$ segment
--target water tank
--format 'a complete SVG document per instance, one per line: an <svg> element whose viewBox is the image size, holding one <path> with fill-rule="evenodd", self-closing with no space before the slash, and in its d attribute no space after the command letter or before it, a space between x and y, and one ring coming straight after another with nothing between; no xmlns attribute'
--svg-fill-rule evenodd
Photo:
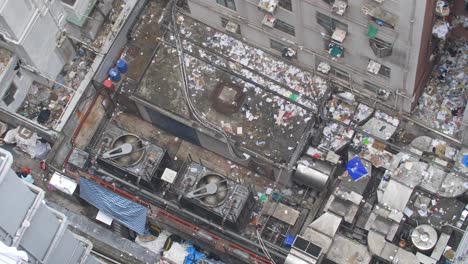
<svg viewBox="0 0 468 264"><path fill-rule="evenodd" d="M417 248L422 251L426 251L432 249L435 245L437 241L437 233L435 229L429 225L425 224L416 227L413 231L411 235L411 239L416 248Z"/></svg>
<svg viewBox="0 0 468 264"><path fill-rule="evenodd" d="M122 59L120 59L116 62L116 66L120 73L125 74L128 70L128 66L126 62Z"/></svg>
<svg viewBox="0 0 468 264"><path fill-rule="evenodd" d="M327 184L331 175L333 172L333 167L328 164L324 162L318 161L309 161L311 160L303 161L303 160L298 162L297 168L294 174L293 179L297 184L308 186L316 189L320 189L324 188Z"/></svg>
<svg viewBox="0 0 468 264"><path fill-rule="evenodd" d="M113 82L119 82L121 78L121 76L119 70L116 68L111 68L108 73L109 73L110 80Z"/></svg>

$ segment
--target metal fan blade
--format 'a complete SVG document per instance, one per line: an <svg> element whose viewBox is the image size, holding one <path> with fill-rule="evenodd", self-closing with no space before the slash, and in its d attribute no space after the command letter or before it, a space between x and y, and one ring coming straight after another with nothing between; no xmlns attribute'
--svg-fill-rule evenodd
<svg viewBox="0 0 468 264"><path fill-rule="evenodd" d="M114 148L107 152L102 155L105 158L116 158L121 156L126 155L132 152L133 148L133 146L132 145L128 143L125 143L121 145Z"/></svg>

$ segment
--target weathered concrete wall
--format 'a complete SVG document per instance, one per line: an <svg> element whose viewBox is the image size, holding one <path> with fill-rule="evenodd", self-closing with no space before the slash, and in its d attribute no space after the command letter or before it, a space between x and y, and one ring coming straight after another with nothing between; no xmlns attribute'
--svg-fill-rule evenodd
<svg viewBox="0 0 468 264"><path fill-rule="evenodd" d="M399 2L393 1L386 1L381 5L383 9L391 12L397 16L396 25L394 29L379 27L378 37L394 44L392 56L381 58L376 57L369 45L369 40L367 33L369 18L361 12L361 7L368 1L362 0L348 2L348 8L342 17L331 12L331 7L323 1L299 0L292 0L292 12L280 7L275 10L274 17L295 27L295 36L290 35L279 30L263 26L261 22L265 13L259 10L257 6L259 1L253 0L235 0L236 12L219 4L214 1L188 0L191 13L195 18L219 29L224 30L221 26L221 17L240 24L241 37L274 53L281 54L270 47L270 40L274 40L288 46L298 49L298 62L308 67L313 71L319 61L325 61L349 74L355 88L363 89L364 80L393 93L408 94L409 99L413 95L418 57L426 8L426 1L419 1L415 0ZM344 57L332 62L324 44L328 36L322 36L326 31L317 22L317 11L347 25L348 34L343 44L345 51ZM367 64L372 59L391 69L391 74L390 78L379 75L374 75L367 72ZM409 105L404 96L400 96L396 106L398 110L410 111L412 99ZM429 5L434 1L429 1Z"/></svg>
<svg viewBox="0 0 468 264"><path fill-rule="evenodd" d="M121 16L125 16L126 20L123 21L124 25L122 27L120 31L116 32L115 40L111 43L111 47L107 52L105 58L99 68L94 78L97 82L101 82L108 77L108 72L110 68L114 66L115 62L119 59L122 50L127 43L127 35L129 31L141 13L147 1L148 0L128 0L127 5L134 5L134 7L128 11L130 13L122 13Z"/></svg>

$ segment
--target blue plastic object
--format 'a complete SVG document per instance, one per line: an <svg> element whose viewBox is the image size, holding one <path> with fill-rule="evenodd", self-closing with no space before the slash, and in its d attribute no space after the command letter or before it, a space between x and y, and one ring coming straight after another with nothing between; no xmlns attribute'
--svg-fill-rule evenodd
<svg viewBox="0 0 468 264"><path fill-rule="evenodd" d="M189 253L189 255L185 257L184 264L197 264L203 257L204 256L203 253L199 252L195 249L193 245L192 245L185 250Z"/></svg>
<svg viewBox="0 0 468 264"><path fill-rule="evenodd" d="M120 81L121 77L119 70L116 68L111 68L108 73L109 73L109 76L112 82L116 82Z"/></svg>
<svg viewBox="0 0 468 264"><path fill-rule="evenodd" d="M295 236L290 234L286 234L286 236L284 242L283 241L284 246L289 247L291 247L295 239Z"/></svg>
<svg viewBox="0 0 468 264"><path fill-rule="evenodd" d="M468 154L465 154L462 159L462 164L465 166L463 167L468 167Z"/></svg>
<svg viewBox="0 0 468 264"><path fill-rule="evenodd" d="M375 19L375 23L380 26L384 26L385 25L383 21L378 19Z"/></svg>
<svg viewBox="0 0 468 264"><path fill-rule="evenodd" d="M346 166L346 168L353 181L355 181L367 175L368 173L367 169L364 166L360 159L356 156L350 160Z"/></svg>
<svg viewBox="0 0 468 264"><path fill-rule="evenodd" d="M116 64L117 68L120 72L120 73L125 74L128 70L128 66L126 62L122 59L118 59L120 60L117 60Z"/></svg>

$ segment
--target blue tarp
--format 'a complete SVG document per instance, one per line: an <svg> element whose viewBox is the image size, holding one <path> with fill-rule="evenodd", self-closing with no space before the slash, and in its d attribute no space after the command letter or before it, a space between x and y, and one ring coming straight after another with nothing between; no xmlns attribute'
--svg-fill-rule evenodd
<svg viewBox="0 0 468 264"><path fill-rule="evenodd" d="M464 154L463 158L462 159L462 164L465 166L463 167L468 167L468 154Z"/></svg>
<svg viewBox="0 0 468 264"><path fill-rule="evenodd" d="M348 173L354 181L355 181L367 175L369 173L368 172L359 158L359 157L356 156L350 160L349 161L346 166Z"/></svg>
<svg viewBox="0 0 468 264"><path fill-rule="evenodd" d="M197 251L193 245L192 245L185 250L190 254L185 258L184 263L185 264L195 264L199 263L202 258L204 258L204 254L200 252Z"/></svg>
<svg viewBox="0 0 468 264"><path fill-rule="evenodd" d="M109 190L85 178L80 178L80 197L88 202L123 225L136 232L139 234L144 234L145 230L147 212L147 208L128 199L124 198Z"/></svg>

